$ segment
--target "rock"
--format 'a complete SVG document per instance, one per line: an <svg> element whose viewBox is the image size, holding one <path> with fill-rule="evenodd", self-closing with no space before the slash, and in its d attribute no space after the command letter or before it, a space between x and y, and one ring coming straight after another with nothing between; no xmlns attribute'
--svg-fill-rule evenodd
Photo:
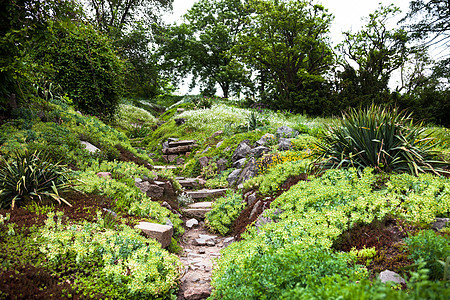
<svg viewBox="0 0 450 300"><path fill-rule="evenodd" d="M162 148L163 150L169 148L169 142L165 141L167 142L163 142L162 144Z"/></svg>
<svg viewBox="0 0 450 300"><path fill-rule="evenodd" d="M223 246L226 247L232 243L233 241L234 243L234 237L227 237L229 238L225 238L223 241Z"/></svg>
<svg viewBox="0 0 450 300"><path fill-rule="evenodd" d="M149 184L148 186L148 190L145 192L147 196L148 196L153 199L158 199L163 197L165 189L164 187L161 187L155 184Z"/></svg>
<svg viewBox="0 0 450 300"><path fill-rule="evenodd" d="M224 131L220 130L214 133L213 134L211 137L212 138L214 138L218 136L223 134L223 132Z"/></svg>
<svg viewBox="0 0 450 300"><path fill-rule="evenodd" d="M189 218L202 219L204 219L206 214L210 211L212 206L212 202L196 202L198 203L189 204L187 208L182 210L185 216Z"/></svg>
<svg viewBox="0 0 450 300"><path fill-rule="evenodd" d="M240 174L238 179L237 182L238 185L255 176L256 174L256 166L255 159L253 158L251 158L248 162L245 167Z"/></svg>
<svg viewBox="0 0 450 300"><path fill-rule="evenodd" d="M101 178L112 179L112 174L109 172L98 172L96 175Z"/></svg>
<svg viewBox="0 0 450 300"><path fill-rule="evenodd" d="M186 121L186 119L184 118L178 118L174 119L174 120L176 124L177 125L179 126L185 123Z"/></svg>
<svg viewBox="0 0 450 300"><path fill-rule="evenodd" d="M173 143L179 141L179 139L177 138L170 137L172 138L168 138L167 141L169 143Z"/></svg>
<svg viewBox="0 0 450 300"><path fill-rule="evenodd" d="M178 156L178 155L173 154L171 155L163 155L163 159L166 163L170 163L176 160Z"/></svg>
<svg viewBox="0 0 450 300"><path fill-rule="evenodd" d="M170 210L172 210L172 208L168 202L164 201L161 205L161 206L166 208Z"/></svg>
<svg viewBox="0 0 450 300"><path fill-rule="evenodd" d="M178 181L182 187L187 188L195 188L199 186L199 183L197 178L185 178L187 179L178 180Z"/></svg>
<svg viewBox="0 0 450 300"><path fill-rule="evenodd" d="M279 140L278 149L281 151L285 151L291 149L292 145L292 143L289 139L285 138L280 138Z"/></svg>
<svg viewBox="0 0 450 300"><path fill-rule="evenodd" d="M379 279L384 283L388 281L392 281L396 283L402 284L406 284L406 281L398 274L394 272L389 270L385 270L379 274Z"/></svg>
<svg viewBox="0 0 450 300"><path fill-rule="evenodd" d="M257 158L261 157L264 153L267 153L271 151L271 149L267 147L263 146L259 146L251 150L251 155Z"/></svg>
<svg viewBox="0 0 450 300"><path fill-rule="evenodd" d="M226 193L227 189L201 189L203 190L191 191L187 191L186 194L192 198L195 199L199 199L211 197L217 197L222 196Z"/></svg>
<svg viewBox="0 0 450 300"><path fill-rule="evenodd" d="M176 162L177 165L184 165L185 161L186 160L182 158L178 158Z"/></svg>
<svg viewBox="0 0 450 300"><path fill-rule="evenodd" d="M233 171L232 171L227 178L227 180L230 186L234 185L237 181L242 170L243 169L237 169Z"/></svg>
<svg viewBox="0 0 450 300"><path fill-rule="evenodd" d="M200 157L198 160L200 165L202 166L200 167L206 167L208 164L210 160L210 158L208 157Z"/></svg>
<svg viewBox="0 0 450 300"><path fill-rule="evenodd" d="M194 218L191 219L187 221L186 222L186 226L189 228L191 228L197 225L198 225L198 221Z"/></svg>
<svg viewBox="0 0 450 300"><path fill-rule="evenodd" d="M102 208L102 210L106 212L108 214L114 217L115 218L119 217L118 216L115 212L111 210L106 208Z"/></svg>
<svg viewBox="0 0 450 300"><path fill-rule="evenodd" d="M193 145L186 145L174 147L164 148L162 150L163 154L167 155L176 154L183 154L192 150L192 148L196 147L197 145L195 144Z"/></svg>
<svg viewBox="0 0 450 300"><path fill-rule="evenodd" d="M185 291L183 295L186 300L197 300L204 299L208 298L211 294L211 287L207 285L204 285L200 286L194 286L189 288Z"/></svg>
<svg viewBox="0 0 450 300"><path fill-rule="evenodd" d="M216 166L217 164L217 169L218 173L220 173L226 170L227 168L228 161L226 159L222 158L218 160L217 159Z"/></svg>
<svg viewBox="0 0 450 300"><path fill-rule="evenodd" d="M257 200L256 193L257 192L255 192L251 193L249 196L248 194L247 200L248 206L252 206L256 201Z"/></svg>
<svg viewBox="0 0 450 300"><path fill-rule="evenodd" d="M201 152L203 154L209 151L211 148L212 147L208 146Z"/></svg>
<svg viewBox="0 0 450 300"><path fill-rule="evenodd" d="M161 243L162 248L165 248L170 245L172 236L173 234L173 227L167 225L163 225L154 223L144 222L139 222L139 224L135 226L137 228L142 230L144 234L145 234L149 237L155 239L160 243Z"/></svg>
<svg viewBox="0 0 450 300"><path fill-rule="evenodd" d="M173 229L173 224L171 220L167 218L166 220L166 224L164 225L171 226Z"/></svg>
<svg viewBox="0 0 450 300"><path fill-rule="evenodd" d="M241 168L246 164L244 163L248 160L245 158L241 158L243 159L240 159L233 163L232 166L234 168Z"/></svg>
<svg viewBox="0 0 450 300"><path fill-rule="evenodd" d="M289 127L285 126L282 126L278 128L275 135L279 138L293 138L298 135L298 132L295 130Z"/></svg>
<svg viewBox="0 0 450 300"><path fill-rule="evenodd" d="M249 219L252 220L258 213L259 215L259 210L263 207L263 203L260 199L254 206L250 214Z"/></svg>
<svg viewBox="0 0 450 300"><path fill-rule="evenodd" d="M237 189L242 190L244 188L243 183L239 183L241 184L238 184Z"/></svg>
<svg viewBox="0 0 450 300"><path fill-rule="evenodd" d="M216 148L219 148L223 143L223 141L221 141L216 144Z"/></svg>
<svg viewBox="0 0 450 300"><path fill-rule="evenodd" d="M234 152L232 156L232 161L233 163L240 159L245 158L249 153L250 155L251 147L245 142L247 141L244 141L240 143Z"/></svg>
<svg viewBox="0 0 450 300"><path fill-rule="evenodd" d="M177 108L177 114L179 114L183 113L185 109L183 108Z"/></svg>
<svg viewBox="0 0 450 300"><path fill-rule="evenodd" d="M150 188L150 183L147 181L144 181L140 182L135 182L135 186L139 188L140 189L142 193L146 193Z"/></svg>
<svg viewBox="0 0 450 300"><path fill-rule="evenodd" d="M80 141L81 144L85 146L86 150L90 152L90 153L94 153L98 151L99 151L101 150L92 144L88 142L84 141Z"/></svg>
<svg viewBox="0 0 450 300"><path fill-rule="evenodd" d="M442 228L446 227L450 220L449 218L436 218L434 223L432 223L432 229L437 230L437 231L442 229Z"/></svg>
<svg viewBox="0 0 450 300"><path fill-rule="evenodd" d="M269 141L275 141L276 139L276 138L273 134L267 133L266 134L262 136L259 140L255 142L255 146L264 146L269 143L271 142Z"/></svg>
<svg viewBox="0 0 450 300"><path fill-rule="evenodd" d="M143 179L139 178L135 178L134 181L135 179L135 183L139 183L143 182Z"/></svg>

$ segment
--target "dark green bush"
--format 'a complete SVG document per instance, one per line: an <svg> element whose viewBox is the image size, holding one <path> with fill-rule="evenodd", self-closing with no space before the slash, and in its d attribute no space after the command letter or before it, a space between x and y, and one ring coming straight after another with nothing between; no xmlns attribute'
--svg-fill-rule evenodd
<svg viewBox="0 0 450 300"><path fill-rule="evenodd" d="M42 200L43 197L51 198L59 203L63 202L69 205L71 205L58 194L68 188L66 173L61 165L48 162L47 159L36 152L33 153L26 151L23 153L16 153L11 163L2 157L0 160L0 203L2 208L14 208L19 202L26 202L30 200Z"/></svg>
<svg viewBox="0 0 450 300"><path fill-rule="evenodd" d="M318 145L322 154L321 158L325 159L324 168L355 167L360 170L366 167L372 167L379 171L390 172L394 171L401 172L408 172L416 175L420 172L431 171L437 172L437 167L444 162L435 161L436 153L431 149L435 146L430 133L425 135L425 128L420 125L414 124L411 115L394 108L387 108L373 105L365 109L351 109L343 114L343 120L329 129L328 133Z"/></svg>
<svg viewBox="0 0 450 300"><path fill-rule="evenodd" d="M409 257L415 261L416 263L421 261L426 262L426 268L429 269L429 274L430 279L437 280L443 279L444 267L438 260L445 261L450 254L450 239L439 235L432 230L425 230L414 236L405 239L410 255Z"/></svg>
<svg viewBox="0 0 450 300"><path fill-rule="evenodd" d="M112 117L116 110L122 95L124 63L116 54L112 45L108 38L100 34L88 25L59 23L54 26L54 39L41 45L41 60L52 63L55 71L51 76L54 81L61 86L66 93L73 99L76 106L85 113L108 118Z"/></svg>

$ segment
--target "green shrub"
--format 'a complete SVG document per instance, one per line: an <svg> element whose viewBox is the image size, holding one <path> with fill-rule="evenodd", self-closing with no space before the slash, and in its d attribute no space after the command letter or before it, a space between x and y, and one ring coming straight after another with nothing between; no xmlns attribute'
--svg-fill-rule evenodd
<svg viewBox="0 0 450 300"><path fill-rule="evenodd" d="M390 172L408 172L416 175L421 172L430 171L435 171L436 166L443 163L435 160L436 153L432 149L432 139L430 135L424 135L425 128L420 125L414 125L410 114L400 112L395 108L384 108L373 105L365 109L351 109L343 115L342 121L329 128L328 134L318 146L326 163L322 164L325 168L354 167L361 170L366 167L372 167L379 171Z"/></svg>
<svg viewBox="0 0 450 300"><path fill-rule="evenodd" d="M51 163L43 156L36 152L33 153L26 151L23 153L17 152L10 163L2 157L0 157L0 199L1 207L5 208L14 207L21 202L25 203L31 200L35 201L40 200L44 197L53 199L59 203L63 202L69 205L71 205L59 195L59 192L66 190L69 186L68 184L67 173L61 165Z"/></svg>
<svg viewBox="0 0 450 300"><path fill-rule="evenodd" d="M39 52L43 61L51 63L55 71L52 75L55 82L60 85L74 102L76 106L84 112L104 118L111 118L114 114L121 98L125 65L115 52L110 40L88 25L66 24L56 24L53 29L55 33L55 38L47 43L43 43Z"/></svg>
<svg viewBox="0 0 450 300"><path fill-rule="evenodd" d="M53 268L63 267L71 257L75 257L75 263L81 267L92 264L96 266L95 274L89 274L77 279L75 286L82 291L91 295L102 294L105 298L126 299L169 297L176 287L181 270L181 264L176 256L170 254L156 241L143 237L127 226L122 224L118 231L106 228L100 212L97 215L98 221L94 223L72 224L62 225L62 213L57 215L56 221L53 213L50 213L45 225L40 231L36 239L41 244L40 249L46 256ZM97 278L89 278L93 275Z"/></svg>
<svg viewBox="0 0 450 300"><path fill-rule="evenodd" d="M414 260L417 263L422 261L426 263L426 268L429 269L429 277L434 280L439 280L441 279L446 280L449 278L443 278L444 270L444 266L437 261L446 261L447 257L450 257L450 240L448 236L446 237L438 235L432 230L426 230L420 232L416 235L405 239L408 251L410 252L409 258Z"/></svg>
<svg viewBox="0 0 450 300"><path fill-rule="evenodd" d="M233 222L238 217L240 213L245 207L245 203L243 203L241 195L237 193L233 192L228 192L226 196L218 199L213 203L212 210L206 214L206 219L209 227L223 235L228 233Z"/></svg>

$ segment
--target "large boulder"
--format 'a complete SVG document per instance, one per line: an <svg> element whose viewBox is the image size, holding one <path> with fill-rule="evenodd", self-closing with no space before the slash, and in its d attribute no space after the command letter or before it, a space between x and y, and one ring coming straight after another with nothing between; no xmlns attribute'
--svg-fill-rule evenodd
<svg viewBox="0 0 450 300"><path fill-rule="evenodd" d="M249 155L251 151L251 147L248 145L247 141L244 141L240 143L234 152L232 156L232 161L233 163L240 159L244 158L248 155Z"/></svg>
<svg viewBox="0 0 450 300"><path fill-rule="evenodd" d="M221 159L217 160L216 165L217 165L217 169L218 173L220 173L226 170L227 168L228 160L223 158L219 158Z"/></svg>
<svg viewBox="0 0 450 300"><path fill-rule="evenodd" d="M279 141L278 148L281 152L282 151L290 150L292 146L292 143L290 139L286 138L280 138Z"/></svg>
<svg viewBox="0 0 450 300"><path fill-rule="evenodd" d="M256 162L254 158L251 158L248 162L245 167L240 174L238 179L237 184L238 185L242 183L255 176L256 174Z"/></svg>
<svg viewBox="0 0 450 300"><path fill-rule="evenodd" d="M266 134L262 136L259 140L255 142L255 146L265 146L266 144L270 144L271 142L276 140L276 138L273 134L267 133Z"/></svg>
<svg viewBox="0 0 450 300"><path fill-rule="evenodd" d="M235 168L242 168L245 164L247 159L246 158L242 158L238 160L232 164L232 167Z"/></svg>

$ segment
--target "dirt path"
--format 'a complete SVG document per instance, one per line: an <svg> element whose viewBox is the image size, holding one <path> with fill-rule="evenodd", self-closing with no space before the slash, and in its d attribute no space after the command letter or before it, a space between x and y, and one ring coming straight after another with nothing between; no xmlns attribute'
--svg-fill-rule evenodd
<svg viewBox="0 0 450 300"><path fill-rule="evenodd" d="M180 300L184 299L188 300L205 299L210 295L211 291L210 283L211 279L211 274L214 264L214 260L220 257L220 250L228 245L233 241L233 237L223 237L211 234L205 226L203 220L197 225L193 226L191 229L187 228L179 243L184 250L180 257L181 262L185 265L185 273L181 280L180 288L177 299Z"/></svg>

